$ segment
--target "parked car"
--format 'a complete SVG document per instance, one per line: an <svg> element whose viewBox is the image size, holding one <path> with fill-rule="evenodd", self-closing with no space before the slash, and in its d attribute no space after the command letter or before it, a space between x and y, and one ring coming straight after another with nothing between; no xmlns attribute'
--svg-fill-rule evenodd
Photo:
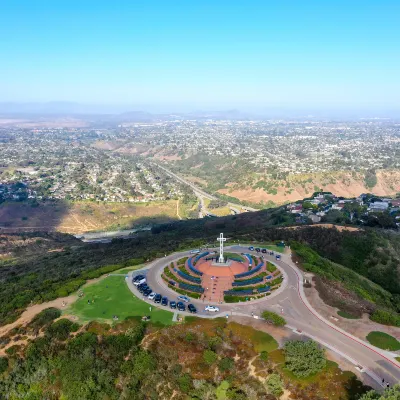
<svg viewBox="0 0 400 400"><path fill-rule="evenodd" d="M178 296L178 300L180 300L184 302L189 303L190 301L190 300L187 296L181 295L182 296Z"/></svg>
<svg viewBox="0 0 400 400"><path fill-rule="evenodd" d="M148 299L151 300L152 300L156 297L156 293L155 292L151 292L149 296L148 294Z"/></svg>
<svg viewBox="0 0 400 400"><path fill-rule="evenodd" d="M263 248L262 250L261 248L261 252L265 254L267 253L267 249Z"/></svg>
<svg viewBox="0 0 400 400"><path fill-rule="evenodd" d="M163 297L161 303L163 306L167 306L168 304L168 299L167 297Z"/></svg>
<svg viewBox="0 0 400 400"><path fill-rule="evenodd" d="M255 248L255 249L256 252L260 252L262 250L259 248Z"/></svg>
<svg viewBox="0 0 400 400"><path fill-rule="evenodd" d="M137 286L141 284L146 282L146 278L144 277L138 280L133 282L133 284Z"/></svg>
<svg viewBox="0 0 400 400"><path fill-rule="evenodd" d="M252 246L251 245L248 249L251 251L254 251L254 247Z"/></svg>
<svg viewBox="0 0 400 400"><path fill-rule="evenodd" d="M171 301L170 304L170 308L172 309L176 309L177 306L175 301Z"/></svg>
<svg viewBox="0 0 400 400"><path fill-rule="evenodd" d="M145 296L147 296L151 294L152 292L152 290L153 289L149 288L147 289L143 292L144 297Z"/></svg>
<svg viewBox="0 0 400 400"><path fill-rule="evenodd" d="M162 298L161 294L157 294L154 299L154 302L157 303L161 303Z"/></svg>
<svg viewBox="0 0 400 400"><path fill-rule="evenodd" d="M148 289L148 285L146 283L144 284L143 284L139 286L138 287L139 292L142 293L146 290Z"/></svg>
<svg viewBox="0 0 400 400"><path fill-rule="evenodd" d="M177 309L180 311L185 311L186 308L184 303L180 302L178 302L177 305Z"/></svg>
<svg viewBox="0 0 400 400"><path fill-rule="evenodd" d="M280 255L276 255L276 260L280 260L281 258L281 256Z"/></svg>
<svg viewBox="0 0 400 400"><path fill-rule="evenodd" d="M221 310L218 307L210 305L208 305L205 307L205 311L214 312L218 312Z"/></svg>
<svg viewBox="0 0 400 400"><path fill-rule="evenodd" d="M133 277L132 281L135 282L144 278L146 277L143 275L138 275L134 277Z"/></svg>
<svg viewBox="0 0 400 400"><path fill-rule="evenodd" d="M175 286L176 284L177 283L171 280L169 282L170 285Z"/></svg>
<svg viewBox="0 0 400 400"><path fill-rule="evenodd" d="M197 313L197 309L196 308L193 304L189 304L188 307L189 312L193 313Z"/></svg>

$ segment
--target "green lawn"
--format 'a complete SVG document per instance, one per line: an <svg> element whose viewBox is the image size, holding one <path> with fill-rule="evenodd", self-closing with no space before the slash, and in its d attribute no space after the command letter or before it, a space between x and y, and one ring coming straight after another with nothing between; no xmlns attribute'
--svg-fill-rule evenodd
<svg viewBox="0 0 400 400"><path fill-rule="evenodd" d="M84 297L80 298L67 309L64 313L76 315L82 323L94 320L105 322L113 322L113 316L117 314L119 322L128 317L150 315L152 322L159 322L165 324L172 324L172 313L168 311L152 306L152 311L150 312L149 305L135 296L128 288L124 277L114 276L109 276L94 284L83 287ZM90 304L87 303L90 299Z"/></svg>
<svg viewBox="0 0 400 400"><path fill-rule="evenodd" d="M355 316L344 311L339 310L339 311L336 313L340 316L347 319L359 319L359 317Z"/></svg>
<svg viewBox="0 0 400 400"><path fill-rule="evenodd" d="M138 266L133 266L121 269L121 270L114 271L113 273L123 274L127 274L131 271L137 270L143 268L143 265L136 265Z"/></svg>
<svg viewBox="0 0 400 400"><path fill-rule="evenodd" d="M367 338L368 342L375 346L380 348L382 349L394 351L400 350L400 342L395 338L383 332L375 331L368 333Z"/></svg>

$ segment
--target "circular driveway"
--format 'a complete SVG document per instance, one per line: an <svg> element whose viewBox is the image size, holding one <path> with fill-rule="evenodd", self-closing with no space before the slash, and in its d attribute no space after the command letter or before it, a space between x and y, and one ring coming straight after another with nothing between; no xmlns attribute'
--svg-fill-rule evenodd
<svg viewBox="0 0 400 400"><path fill-rule="evenodd" d="M279 261L268 255L264 255L265 260L272 262L280 269L284 276L282 286L267 297L249 302L225 304L219 304L220 313L206 313L203 308L209 303L198 300L191 299L198 309L198 316L212 318L219 316L239 315L259 317L264 310L269 310L281 314L287 322L286 328L292 329L294 336L303 335L317 341L324 346L330 349L349 361L360 371L368 375L370 384L374 384L375 387L379 386L383 378L392 385L400 381L400 363L394 359L396 354L379 349L345 331L320 315L309 303L304 293L303 282L303 274L292 261L290 255L284 254ZM179 252L154 261L142 270L134 272L135 276L139 272L146 273L149 286L156 292L160 293L172 300L176 300L178 295L165 284L161 277L161 272L166 265L177 259L191 255L189 251ZM245 252L256 254L244 246L226 246L230 251L240 253ZM131 276L126 281L131 291L139 297L143 298L132 283ZM154 302L144 299L146 301L154 306Z"/></svg>
<svg viewBox="0 0 400 400"><path fill-rule="evenodd" d="M283 281L280 287L269 295L256 300L238 303L215 303L198 299L190 299L190 302L196 306L198 315L203 316L211 315L215 316L215 313L206 312L204 309L206 305L214 305L219 307L220 311L217 316L225 316L231 312L238 311L246 315L259 315L265 309L264 305L271 305L276 304L282 294L288 285L288 276L286 272L272 256L263 254L265 260L275 264L281 272L283 277ZM175 253L164 258L154 261L146 271L146 276L147 282L154 292L159 293L171 300L176 301L179 294L172 289L168 287L167 283L161 277L164 268L173 261L177 260L183 257L194 256L188 251L179 253ZM131 282L131 279L128 279L128 284L133 293L145 301L154 304L154 303L143 297ZM232 252L240 253L249 251L247 247L234 246L230 246L225 248ZM138 275L141 271L134 271L133 275Z"/></svg>

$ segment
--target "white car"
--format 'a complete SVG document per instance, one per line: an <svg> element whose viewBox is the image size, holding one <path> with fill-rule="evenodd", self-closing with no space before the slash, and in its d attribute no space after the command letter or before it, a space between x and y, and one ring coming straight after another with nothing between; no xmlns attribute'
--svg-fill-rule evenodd
<svg viewBox="0 0 400 400"><path fill-rule="evenodd" d="M190 303L190 299L188 297L181 295L182 296L178 296L178 300L180 300L188 303L189 301Z"/></svg>
<svg viewBox="0 0 400 400"><path fill-rule="evenodd" d="M205 311L215 312L219 312L221 310L218 307L209 305L205 307Z"/></svg>
<svg viewBox="0 0 400 400"><path fill-rule="evenodd" d="M144 283L146 282L146 278L143 278L134 282L132 283L136 286L140 286L139 285Z"/></svg>
<svg viewBox="0 0 400 400"><path fill-rule="evenodd" d="M157 294L158 293L153 292L149 294L148 297L149 300L153 300Z"/></svg>

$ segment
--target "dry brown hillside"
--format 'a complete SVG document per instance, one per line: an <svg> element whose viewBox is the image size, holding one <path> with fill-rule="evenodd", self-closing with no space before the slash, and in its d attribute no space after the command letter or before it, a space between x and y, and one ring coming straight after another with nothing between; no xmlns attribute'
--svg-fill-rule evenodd
<svg viewBox="0 0 400 400"><path fill-rule="evenodd" d="M261 188L244 187L238 188L238 185L230 184L230 188L223 189L219 190L220 193L229 195L237 198L241 200L250 201L255 203L272 201L277 204L281 204L286 202L300 200L313 194L317 189L321 189L332 192L337 196L350 197L354 197L367 192L373 193L380 196L389 196L400 192L400 170L395 170L391 171L377 171L377 183L375 187L371 188L367 188L364 183L364 176L360 174L356 174L348 172L342 172L327 174L291 175L283 183L277 182L276 190L278 194L269 193L265 190Z"/></svg>

